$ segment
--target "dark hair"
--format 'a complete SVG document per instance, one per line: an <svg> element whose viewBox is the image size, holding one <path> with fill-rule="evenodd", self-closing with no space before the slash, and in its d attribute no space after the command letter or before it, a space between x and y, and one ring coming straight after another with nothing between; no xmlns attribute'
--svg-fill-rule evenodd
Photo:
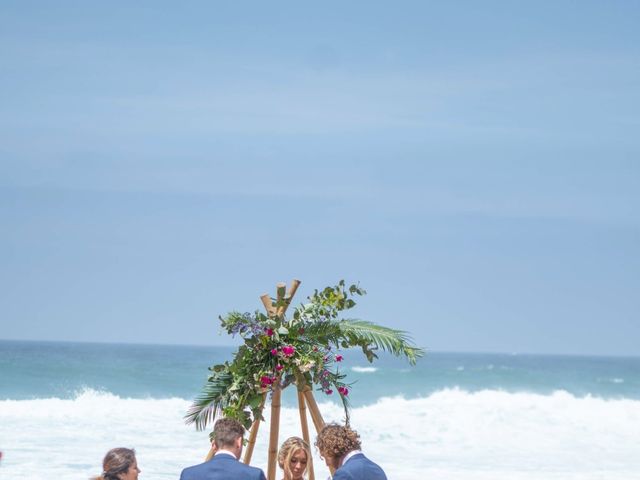
<svg viewBox="0 0 640 480"><path fill-rule="evenodd" d="M317 437L315 444L322 456L329 456L338 458L342 457L351 451L360 450L361 445L358 433L348 427L333 423L325 426L320 432Z"/></svg>
<svg viewBox="0 0 640 480"><path fill-rule="evenodd" d="M135 450L126 448L114 448L107 452L103 460L103 471L101 475L92 480L120 480L119 475L126 473L129 469L136 461Z"/></svg>
<svg viewBox="0 0 640 480"><path fill-rule="evenodd" d="M245 430L242 424L237 420L229 418L222 418L217 421L214 426L213 437L215 444L220 448L229 447L233 447L237 438L243 438Z"/></svg>

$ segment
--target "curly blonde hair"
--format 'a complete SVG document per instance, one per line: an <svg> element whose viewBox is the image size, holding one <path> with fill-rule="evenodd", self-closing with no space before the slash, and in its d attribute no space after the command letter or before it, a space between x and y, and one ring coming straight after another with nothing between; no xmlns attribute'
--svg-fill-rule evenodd
<svg viewBox="0 0 640 480"><path fill-rule="evenodd" d="M285 473L285 479L289 479L293 478L290 467L291 458L295 455L295 453L301 450L305 452L307 460L307 466L311 460L311 451L309 445L303 439L294 436L285 440L278 451L278 463ZM303 475L306 474L306 469Z"/></svg>
<svg viewBox="0 0 640 480"><path fill-rule="evenodd" d="M319 433L316 440L315 445L323 457L329 456L337 458L342 457L351 451L360 450L361 448L360 438L357 432L346 426L342 426L335 423L331 423L326 425Z"/></svg>

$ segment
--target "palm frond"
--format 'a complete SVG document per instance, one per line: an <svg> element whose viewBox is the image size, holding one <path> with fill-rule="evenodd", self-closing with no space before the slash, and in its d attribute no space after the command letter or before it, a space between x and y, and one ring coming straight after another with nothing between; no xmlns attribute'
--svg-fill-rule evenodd
<svg viewBox="0 0 640 480"><path fill-rule="evenodd" d="M215 372L209 379L198 396L194 400L187 413L184 418L187 424L195 423L197 430L204 430L208 424L213 422L217 414L224 406L225 396L229 388L233 382L233 376L227 371Z"/></svg>
<svg viewBox="0 0 640 480"><path fill-rule="evenodd" d="M337 321L323 321L321 322L316 322L308 324L305 328L305 337L311 339L315 342L323 344L333 343L337 344L342 338L342 333Z"/></svg>
<svg viewBox="0 0 640 480"><path fill-rule="evenodd" d="M364 348L372 345L378 348L398 356L404 355L413 366L416 362L416 360L424 355L424 351L421 349L412 345L412 341L407 332L378 325L368 321L353 319L343 319L337 323L341 333L345 336L350 344L362 346Z"/></svg>

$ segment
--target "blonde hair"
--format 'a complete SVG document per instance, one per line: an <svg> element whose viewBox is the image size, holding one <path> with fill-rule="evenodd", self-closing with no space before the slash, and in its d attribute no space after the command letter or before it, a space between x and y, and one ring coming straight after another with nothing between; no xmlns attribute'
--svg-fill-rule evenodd
<svg viewBox="0 0 640 480"><path fill-rule="evenodd" d="M290 465L291 459L297 451L301 450L305 452L307 461L307 467L311 459L311 453L309 445L302 439L298 437L291 437L284 441L279 450L278 455L278 464L284 471L285 475L285 479L293 479ZM306 473L306 466L303 475L303 477Z"/></svg>

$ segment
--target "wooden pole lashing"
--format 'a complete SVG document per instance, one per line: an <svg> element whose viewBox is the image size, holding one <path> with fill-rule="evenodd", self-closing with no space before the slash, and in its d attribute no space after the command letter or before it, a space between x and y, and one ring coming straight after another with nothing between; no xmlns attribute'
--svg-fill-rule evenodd
<svg viewBox="0 0 640 480"><path fill-rule="evenodd" d="M299 389L297 393L298 398L299 412L303 439L310 447L310 439L307 419L306 410L305 400L304 395ZM313 461L312 457L307 459L307 466L308 476L309 480L314 480L314 476Z"/></svg>

